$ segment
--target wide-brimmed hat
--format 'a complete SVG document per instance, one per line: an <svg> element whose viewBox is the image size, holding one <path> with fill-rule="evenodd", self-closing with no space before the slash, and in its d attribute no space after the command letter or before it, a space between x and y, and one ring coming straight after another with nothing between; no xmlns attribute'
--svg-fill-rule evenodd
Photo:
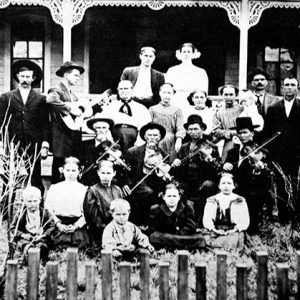
<svg viewBox="0 0 300 300"><path fill-rule="evenodd" d="M239 130L244 129L248 129L252 131L255 128L259 127L261 125L253 125L251 117L240 117L236 118L236 127L233 127L229 129L234 129L238 131Z"/></svg>
<svg viewBox="0 0 300 300"><path fill-rule="evenodd" d="M19 73L20 69L24 67L28 69L33 71L33 75L35 78L32 83L32 87L33 86L37 84L41 81L43 77L43 73L40 67L34 62L30 60L26 59L22 59L15 61L12 65L12 75L14 79L18 82L19 82L19 78L18 80L17 75Z"/></svg>
<svg viewBox="0 0 300 300"><path fill-rule="evenodd" d="M84 68L72 61L66 61L68 62L64 62L56 72L56 75L60 77L63 77L64 73L69 70L74 69L75 69L79 70L80 74L84 73Z"/></svg>
<svg viewBox="0 0 300 300"><path fill-rule="evenodd" d="M187 120L187 123L184 124L184 128L187 130L188 130L188 126L192 124L199 124L202 130L205 131L207 128L207 126L203 121L201 117L201 116L194 114L193 114L189 116Z"/></svg>
<svg viewBox="0 0 300 300"><path fill-rule="evenodd" d="M146 131L150 129L158 129L160 133L161 137L160 141L161 140L165 137L166 133L166 131L164 127L157 123L153 122L149 122L149 123L143 126L140 130L140 137L144 140L145 140L144 136L145 136Z"/></svg>
<svg viewBox="0 0 300 300"><path fill-rule="evenodd" d="M101 113L96 113L95 116L88 120L87 121L86 123L88 128L91 128L89 129L94 130L93 125L97 122L105 122L109 124L110 130L111 130L114 125L114 121L112 119L108 118L102 116Z"/></svg>
<svg viewBox="0 0 300 300"><path fill-rule="evenodd" d="M261 67L258 67L254 69L249 75L249 79L251 82L254 78L254 76L258 75L262 75L267 79L265 80L269 80L269 76L270 77L268 73L264 71Z"/></svg>

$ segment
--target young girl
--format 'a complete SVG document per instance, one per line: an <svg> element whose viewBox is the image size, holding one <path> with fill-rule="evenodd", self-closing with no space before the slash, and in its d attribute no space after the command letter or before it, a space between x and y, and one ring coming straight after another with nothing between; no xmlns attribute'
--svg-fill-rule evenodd
<svg viewBox="0 0 300 300"><path fill-rule="evenodd" d="M41 192L38 188L31 186L27 186L22 193L22 197L25 204L25 210L21 213L20 218L15 218L12 224L11 229L11 234L15 236L13 241L16 242L18 247L23 253L26 257L28 249L32 247L40 248L41 259L45 261L48 259L49 248L51 245L51 234L54 228L54 223L48 211L44 209L40 208L41 196Z"/></svg>
<svg viewBox="0 0 300 300"><path fill-rule="evenodd" d="M56 228L53 234L54 246L67 247L74 246L72 247L84 248L89 245L89 236L86 229L86 221L83 214L83 202L87 189L88 188L77 181L80 171L80 164L78 159L74 157L67 157L65 161L63 168L64 181L51 185L46 197L45 206L51 213L56 225Z"/></svg>
<svg viewBox="0 0 300 300"><path fill-rule="evenodd" d="M212 238L211 245L217 247L222 247L227 248L240 246L244 239L242 232L248 228L249 224L249 216L248 207L245 199L237 194L233 193L235 186L233 176L228 173L222 173L219 184L220 193L208 198L204 211L203 222L203 226L212 232L211 236Z"/></svg>
<svg viewBox="0 0 300 300"><path fill-rule="evenodd" d="M113 220L106 226L103 232L102 243L103 249L112 251L113 257L118 258L131 259L134 255L139 254L140 249L146 249L153 253L154 247L150 244L147 236L141 232L141 231L137 226L130 222L128 222L130 211L130 206L129 202L123 199L117 199L112 201L110 207Z"/></svg>
<svg viewBox="0 0 300 300"><path fill-rule="evenodd" d="M88 225L88 228L96 244L100 244L104 227L112 220L110 209L110 205L113 200L123 197L123 193L120 187L112 183L113 178L115 177L116 173L114 169L114 164L110 161L104 160L99 163L97 172L99 177L100 182L94 185L88 189L84 202L83 208L85 217Z"/></svg>
<svg viewBox="0 0 300 300"><path fill-rule="evenodd" d="M193 208L188 204L182 201L179 191L174 184L167 184L162 196L164 203L159 205L155 205L151 208L150 217L150 224L149 228L150 238L150 242L157 248L167 247L176 248L197 248L204 247L205 243L203 237L200 235L196 234L196 225Z"/></svg>

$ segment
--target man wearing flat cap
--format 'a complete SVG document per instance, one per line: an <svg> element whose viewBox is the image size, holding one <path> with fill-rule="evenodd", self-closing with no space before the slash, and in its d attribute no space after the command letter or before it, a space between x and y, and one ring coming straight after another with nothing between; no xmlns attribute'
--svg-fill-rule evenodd
<svg viewBox="0 0 300 300"><path fill-rule="evenodd" d="M258 111L262 116L265 119L267 112L268 108L278 100L276 96L272 95L266 91L266 89L268 85L269 75L262 68L258 67L257 68L253 70L250 74L249 79L250 80L253 91L257 99L256 98L256 103L258 110Z"/></svg>
<svg viewBox="0 0 300 300"><path fill-rule="evenodd" d="M160 100L159 95L159 89L161 85L165 83L164 75L160 72L151 68L152 65L155 59L156 52L154 48L149 46L146 46L141 48L139 57L141 62L140 66L126 67L123 72L121 76L121 80L128 80L132 82L133 86L133 99L138 102L144 105L148 108L153 105L158 104Z"/></svg>
<svg viewBox="0 0 300 300"><path fill-rule="evenodd" d="M52 180L54 184L60 180L59 166L61 167L66 157L71 156L79 157L81 142L81 134L80 129L73 124L73 120L81 116L82 112L80 108L71 104L79 100L72 91L72 88L78 83L80 76L84 71L84 68L71 61L67 61L60 66L56 73L56 75L62 78L58 85L49 89L47 97L47 102L50 106L51 128L51 145L54 159L53 160Z"/></svg>
<svg viewBox="0 0 300 300"><path fill-rule="evenodd" d="M140 136L146 143L143 145L130 148L125 155L125 161L131 166L131 170L127 179L127 185L123 187L125 194L129 194L128 191L138 184L138 185L131 194L132 200L131 199L132 212L131 216L133 221L140 225L147 225L150 207L156 202L159 193L162 189L163 185L166 184L162 178L157 176L156 172L153 172L153 168L164 159L167 155L163 150L158 147L159 142L165 137L166 133L165 128L158 124L153 122L150 122L143 126L140 131ZM142 177L145 180L141 181Z"/></svg>

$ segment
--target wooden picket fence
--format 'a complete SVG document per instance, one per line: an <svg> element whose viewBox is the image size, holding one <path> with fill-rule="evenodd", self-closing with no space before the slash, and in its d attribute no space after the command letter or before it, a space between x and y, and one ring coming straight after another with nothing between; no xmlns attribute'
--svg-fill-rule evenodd
<svg viewBox="0 0 300 300"><path fill-rule="evenodd" d="M39 278L40 256L39 249L30 249L28 256L27 289L27 299L34 300L39 299ZM78 290L77 281L77 272L78 250L74 248L67 249L66 298L68 300L72 300L77 299ZM267 266L268 262L268 256L266 251L257 252L257 300L268 300L268 270ZM178 251L177 258L178 262L177 295L177 300L188 300L188 262L189 252L185 251ZM112 281L112 257L111 252L102 251L102 267L101 271L102 279L102 300L113 300ZM224 251L217 251L217 300L223 300L227 298L227 253ZM150 269L149 256L147 252L143 252L141 257L140 266L140 299L145 300L151 299L150 290ZM58 262L51 262L46 263L46 275L45 300L57 300L58 270ZM7 268L5 300L13 300L17 299L17 278L18 268L16 260L10 260L7 264ZM289 285L288 272L289 268L286 263L279 263L277 266L277 294L279 300L289 299ZM123 261L120 265L120 300L130 300L130 292L131 264ZM237 264L236 289L236 299L241 300L248 299L247 294L247 264ZM169 262L159 262L159 300L165 300L169 299ZM196 285L196 300L206 300L206 266L203 262L195 265ZM96 266L94 262L90 262L86 264L86 280L85 299L91 300L95 299L95 290ZM300 252L297 252L297 262L298 292L300 287ZM296 299L300 299L299 293Z"/></svg>

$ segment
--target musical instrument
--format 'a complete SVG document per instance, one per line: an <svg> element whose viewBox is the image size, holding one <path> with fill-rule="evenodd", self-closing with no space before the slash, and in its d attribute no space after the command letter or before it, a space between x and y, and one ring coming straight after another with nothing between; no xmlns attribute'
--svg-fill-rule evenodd
<svg viewBox="0 0 300 300"><path fill-rule="evenodd" d="M73 102L67 102L67 105L71 108L77 108L81 110L82 114L81 115L74 118L71 114L65 115L61 115L61 117L66 126L70 129L74 131L81 131L84 125L84 120L91 117L93 114L93 109L92 109L97 103L101 106L108 105L109 101L107 100L112 93L113 92L109 88L100 95L100 99L98 98L86 100L86 99ZM87 128L84 128L84 131L89 132L91 132L91 130Z"/></svg>

